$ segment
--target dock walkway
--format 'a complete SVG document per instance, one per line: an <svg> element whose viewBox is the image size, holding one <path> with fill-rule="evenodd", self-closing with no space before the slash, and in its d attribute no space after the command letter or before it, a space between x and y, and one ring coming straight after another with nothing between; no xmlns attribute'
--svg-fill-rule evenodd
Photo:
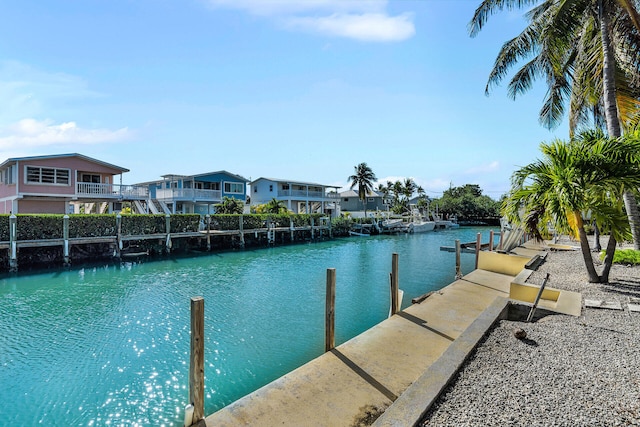
<svg viewBox="0 0 640 427"><path fill-rule="evenodd" d="M375 426L411 426L418 422L430 404L435 399L493 323L506 313L511 284L517 275L483 270L476 270L424 299L421 303L413 305L330 351L211 415L206 418L206 425L210 427L251 425L268 426L338 426L369 425L375 421Z"/></svg>

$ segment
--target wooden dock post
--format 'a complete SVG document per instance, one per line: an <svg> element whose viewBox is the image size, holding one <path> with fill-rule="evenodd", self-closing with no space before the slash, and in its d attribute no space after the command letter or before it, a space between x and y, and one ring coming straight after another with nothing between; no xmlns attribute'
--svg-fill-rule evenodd
<svg viewBox="0 0 640 427"><path fill-rule="evenodd" d="M476 245L475 252L476 257L475 260L475 269L479 268L478 267L479 254L481 247L481 233L477 233Z"/></svg>
<svg viewBox="0 0 640 427"><path fill-rule="evenodd" d="M204 217L206 218L207 234L207 251L210 251L211 249L211 216L212 215L208 214Z"/></svg>
<svg viewBox="0 0 640 427"><path fill-rule="evenodd" d="M312 241L313 240L315 239L314 224L314 220L313 216L310 216L311 235L311 237Z"/></svg>
<svg viewBox="0 0 640 427"><path fill-rule="evenodd" d="M493 251L494 245L494 230L490 230L489 241L489 251Z"/></svg>
<svg viewBox="0 0 640 427"><path fill-rule="evenodd" d="M9 218L9 225L10 229L9 232L10 236L9 271L11 272L15 272L18 270L17 249L17 218L15 214L11 214Z"/></svg>
<svg viewBox="0 0 640 427"><path fill-rule="evenodd" d="M392 316L398 312L399 289L398 266L398 254L393 252L392 257L391 288L391 306L390 315Z"/></svg>
<svg viewBox="0 0 640 427"><path fill-rule="evenodd" d="M294 240L294 223L292 217L290 217L290 240L293 244Z"/></svg>
<svg viewBox="0 0 640 427"><path fill-rule="evenodd" d="M461 267L461 247L460 240L456 238L455 242L456 266L455 279L457 280L462 278Z"/></svg>
<svg viewBox="0 0 640 427"><path fill-rule="evenodd" d="M171 233L170 224L170 214L165 214L165 230L167 235L166 238L166 245L165 243L167 253L171 252L172 244L171 238L170 231Z"/></svg>
<svg viewBox="0 0 640 427"><path fill-rule="evenodd" d="M240 243L240 247L243 248L245 247L245 243L243 227L243 215L239 215L239 229Z"/></svg>
<svg viewBox="0 0 640 427"><path fill-rule="evenodd" d="M190 355L189 382L189 400L193 408L193 417L190 425L197 423L204 418L204 298L199 296L191 298L191 332Z"/></svg>
<svg viewBox="0 0 640 427"><path fill-rule="evenodd" d="M503 249L503 241L504 235L505 233L503 229L501 229L499 241L499 245L498 246L500 251L504 250Z"/></svg>
<svg viewBox="0 0 640 427"><path fill-rule="evenodd" d="M121 251L123 247L122 236L122 217L120 213L119 212L116 216L116 233L117 231L116 240L116 256L119 260L121 257Z"/></svg>
<svg viewBox="0 0 640 427"><path fill-rule="evenodd" d="M65 267L70 266L70 258L69 235L69 216L65 214L63 217L63 261Z"/></svg>
<svg viewBox="0 0 640 427"><path fill-rule="evenodd" d="M336 268L328 268L326 278L326 292L325 325L325 352L332 350L335 346L335 302L336 280Z"/></svg>

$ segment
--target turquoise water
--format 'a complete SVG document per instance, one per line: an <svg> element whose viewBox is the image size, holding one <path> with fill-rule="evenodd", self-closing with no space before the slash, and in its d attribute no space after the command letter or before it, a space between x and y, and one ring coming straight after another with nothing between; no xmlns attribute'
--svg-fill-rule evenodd
<svg viewBox="0 0 640 427"><path fill-rule="evenodd" d="M205 387L207 415L322 354L324 347L324 316L326 268L336 268L336 344L340 344L385 319L389 309L389 277L392 253L399 253L399 286L405 292L403 308L410 304L410 299L453 282L456 255L438 250L440 246L454 246L454 240L475 241L477 231L483 233L483 242L488 241L489 228L463 228L422 234L341 239L333 241L161 261L80 268L0 278L0 425L180 426L188 396L190 297L199 295L205 297ZM463 272L473 270L474 255L462 254Z"/></svg>

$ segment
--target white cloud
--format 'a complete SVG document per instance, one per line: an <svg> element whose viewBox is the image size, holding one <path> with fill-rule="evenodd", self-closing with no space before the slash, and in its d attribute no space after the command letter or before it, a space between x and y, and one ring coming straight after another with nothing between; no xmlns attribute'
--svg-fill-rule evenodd
<svg viewBox="0 0 640 427"><path fill-rule="evenodd" d="M357 0L351 1L337 0L208 0L208 4L216 8L224 8L241 10L251 14L275 19L283 28L320 34L333 37L341 37L370 42L392 42L405 40L412 37L415 33L412 13L406 13L396 16L390 16L387 12L387 0Z"/></svg>
<svg viewBox="0 0 640 427"><path fill-rule="evenodd" d="M79 127L75 122L67 122L55 125L51 120L40 121L30 118L21 120L0 130L0 149L5 150L30 148L57 145L81 144L86 145L120 141L131 138L132 133L127 127L116 130L102 129L88 129Z"/></svg>
<svg viewBox="0 0 640 427"><path fill-rule="evenodd" d="M359 15L349 14L335 14L324 17L296 17L288 19L286 23L287 27L330 36L344 37L362 41L383 42L400 41L408 39L416 33L409 13L394 17L379 13Z"/></svg>

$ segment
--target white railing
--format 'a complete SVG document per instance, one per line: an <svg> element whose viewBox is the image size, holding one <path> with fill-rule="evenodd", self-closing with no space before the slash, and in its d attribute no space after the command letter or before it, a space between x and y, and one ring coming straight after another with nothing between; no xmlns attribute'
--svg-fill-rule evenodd
<svg viewBox="0 0 640 427"><path fill-rule="evenodd" d="M304 198L308 197L311 198L328 198L330 197L321 191L317 191L295 190L278 190L278 196L282 197L283 196L301 197Z"/></svg>
<svg viewBox="0 0 640 427"><path fill-rule="evenodd" d="M221 190L186 189L178 189L175 188L171 189L156 189L156 199L161 200L200 200L221 201Z"/></svg>
<svg viewBox="0 0 640 427"><path fill-rule="evenodd" d="M148 197L148 187L116 184L90 183L80 182L76 184L76 195L80 197L109 198L140 199L144 199Z"/></svg>

